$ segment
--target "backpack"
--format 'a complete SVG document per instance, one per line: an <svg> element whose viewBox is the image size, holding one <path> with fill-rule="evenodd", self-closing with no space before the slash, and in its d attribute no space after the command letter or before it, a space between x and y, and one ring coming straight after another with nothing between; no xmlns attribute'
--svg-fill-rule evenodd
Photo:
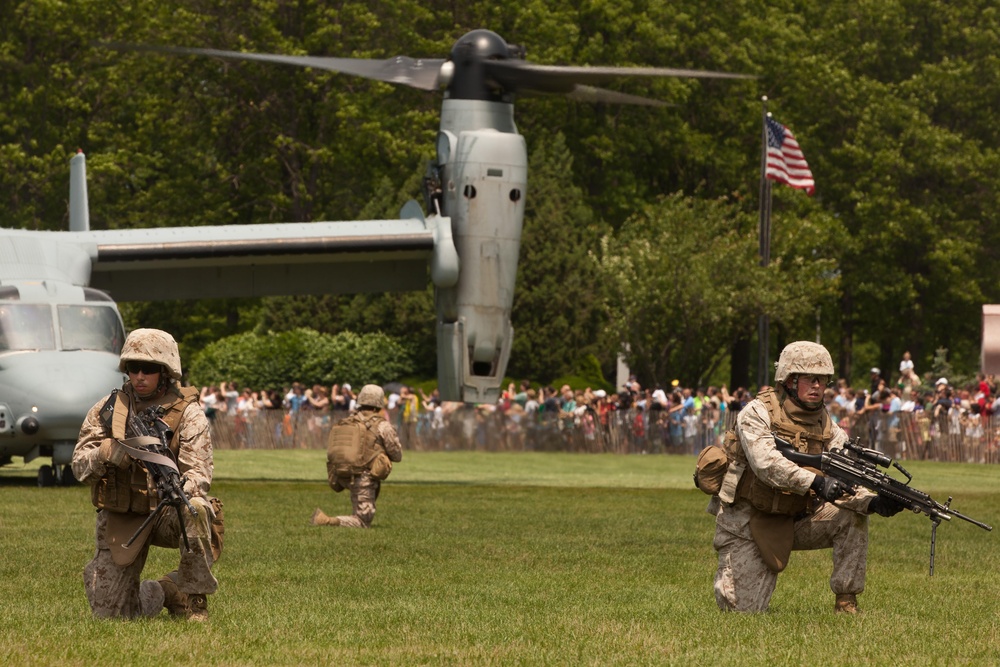
<svg viewBox="0 0 1000 667"><path fill-rule="evenodd" d="M372 420L364 420L358 415L341 419L331 429L328 441L327 459L328 481L333 487L337 479L350 478L369 470L372 462L378 454L374 434L369 432Z"/></svg>

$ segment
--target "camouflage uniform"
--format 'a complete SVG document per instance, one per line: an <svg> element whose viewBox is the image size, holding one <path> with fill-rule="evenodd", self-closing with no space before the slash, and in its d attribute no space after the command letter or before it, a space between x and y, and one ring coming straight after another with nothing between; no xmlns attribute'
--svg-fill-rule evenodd
<svg viewBox="0 0 1000 667"><path fill-rule="evenodd" d="M719 609L738 611L767 611L777 580L777 573L768 566L751 532L751 519L758 511L746 497L737 497L732 504L720 503L716 512L717 522L713 546L719 555L714 587ZM829 586L836 595L857 595L864 590L868 536L868 506L874 495L863 488L834 504L817 499L808 512L794 516L792 550L833 549L833 569ZM808 494L816 475L785 458L775 447L771 415L765 403L758 397L747 405L738 416L735 430L748 464L745 474L752 473L767 486L801 495ZM842 447L848 438L842 429L831 423L828 439L823 442L824 451Z"/></svg>
<svg viewBox="0 0 1000 667"><path fill-rule="evenodd" d="M154 580L139 581L151 545L182 550L179 568L168 575L186 602L188 596L214 593L219 585L211 570L214 559L210 530L214 512L207 498L213 475L213 452L208 421L198 403L194 401L185 406L176 427L177 465L184 482L184 491L198 515L195 519L185 507L185 524L191 553L184 548L177 513L172 507L165 508L153 523L145 540L141 538L128 549L136 553L129 564L119 564L111 550L129 538L109 534L109 510L98 509L96 520L96 554L84 569L85 591L94 616L100 618L154 616L164 608L164 585ZM73 474L82 482L95 486L116 467L101 456L101 446L110 436L98 417L110 395L97 403L86 415L72 459ZM168 382L164 393L148 400L140 400L128 382L122 387L123 397L135 413L153 405L165 405L179 401L182 392L173 384ZM115 519L141 522L147 514L117 511ZM148 486L151 499L158 501L155 486L150 479ZM132 459L129 471L140 466Z"/></svg>
<svg viewBox="0 0 1000 667"><path fill-rule="evenodd" d="M342 487L350 490L353 514L345 516L336 517L338 524L345 527L367 528L371 525L376 509L375 503L380 491L381 481L369 472L364 472L351 478L336 480ZM394 428L384 420L380 420L375 427L376 442L382 447L391 461L396 462L401 461L402 455L401 443Z"/></svg>
<svg viewBox="0 0 1000 667"><path fill-rule="evenodd" d="M329 462L332 454L328 454L328 466L329 482L336 492L350 488L353 514L344 516L329 517L317 507L311 519L312 525L322 525L364 528L370 528L376 510L376 501L380 491L381 479L371 472L372 464L364 464L362 471L355 468L350 476L341 476L342 469ZM402 457L402 447L396 431L376 410L381 411L385 404L384 392L380 386L370 384L364 386L357 396L359 411L343 421L359 420L369 425L365 435L374 439L367 441L376 451L383 452L390 462L400 462ZM390 470L392 464L385 464ZM388 470L381 477L387 476Z"/></svg>

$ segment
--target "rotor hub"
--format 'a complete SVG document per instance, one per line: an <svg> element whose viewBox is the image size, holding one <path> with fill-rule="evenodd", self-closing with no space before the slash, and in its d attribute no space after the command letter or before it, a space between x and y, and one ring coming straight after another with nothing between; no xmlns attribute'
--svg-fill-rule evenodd
<svg viewBox="0 0 1000 667"><path fill-rule="evenodd" d="M484 63L488 61L524 59L524 48L517 45L510 45L497 33L484 29L477 29L467 33L457 40L453 46L450 55L450 60L454 68L448 87L449 96L453 99L458 99L511 102L511 95L496 81L489 76Z"/></svg>

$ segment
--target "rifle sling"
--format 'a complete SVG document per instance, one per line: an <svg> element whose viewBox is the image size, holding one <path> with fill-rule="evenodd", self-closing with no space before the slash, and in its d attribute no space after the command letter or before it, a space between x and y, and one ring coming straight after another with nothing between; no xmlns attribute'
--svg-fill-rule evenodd
<svg viewBox="0 0 1000 667"><path fill-rule="evenodd" d="M180 474L177 465L171 458L142 448L144 446L156 446L160 445L160 440L151 436L137 436L139 437L128 438L123 441L118 439L119 444L134 458L166 467Z"/></svg>

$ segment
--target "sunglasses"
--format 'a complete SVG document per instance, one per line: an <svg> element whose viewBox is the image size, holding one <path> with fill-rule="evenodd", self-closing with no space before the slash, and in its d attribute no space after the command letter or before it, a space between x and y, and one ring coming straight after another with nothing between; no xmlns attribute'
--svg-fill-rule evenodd
<svg viewBox="0 0 1000 667"><path fill-rule="evenodd" d="M828 376L820 375L799 375L798 379L805 382L808 386L819 385L825 387L832 387L834 383L833 379Z"/></svg>
<svg viewBox="0 0 1000 667"><path fill-rule="evenodd" d="M137 374L141 373L145 375L157 374L162 372L162 366L159 364L149 362L129 361L126 364L126 370L131 374Z"/></svg>

